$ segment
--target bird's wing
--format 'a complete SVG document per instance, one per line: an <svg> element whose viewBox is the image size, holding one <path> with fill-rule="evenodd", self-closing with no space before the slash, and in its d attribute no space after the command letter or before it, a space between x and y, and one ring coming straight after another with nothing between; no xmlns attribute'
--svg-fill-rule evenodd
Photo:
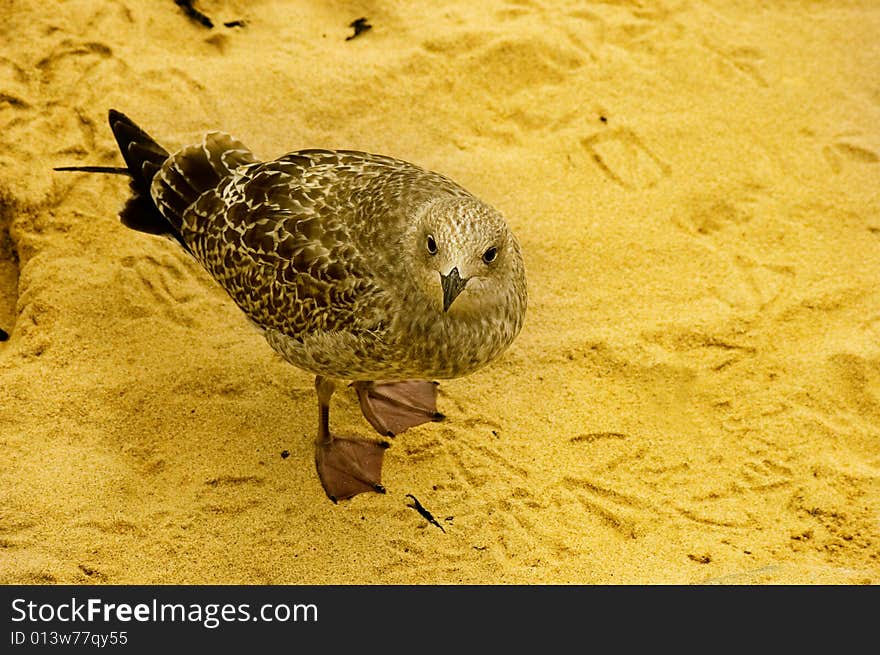
<svg viewBox="0 0 880 655"><path fill-rule="evenodd" d="M152 179L150 193L155 206L175 230L180 230L184 211L205 192L215 188L225 179L231 176L237 168L256 163L257 159L241 142L226 133L218 132L208 132L199 143L186 147L167 157Z"/></svg>
<svg viewBox="0 0 880 655"><path fill-rule="evenodd" d="M273 328L293 338L324 331L371 332L382 328L377 303L381 295L365 259L352 240L346 207L341 207L331 191L333 179L320 179L307 161L288 156L279 160L242 167L211 190L204 193L184 212L181 232L193 253L252 320L264 328Z"/></svg>

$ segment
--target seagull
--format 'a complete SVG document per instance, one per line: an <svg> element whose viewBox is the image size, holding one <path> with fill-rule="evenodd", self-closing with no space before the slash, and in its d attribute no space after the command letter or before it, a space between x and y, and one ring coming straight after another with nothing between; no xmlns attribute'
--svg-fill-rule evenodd
<svg viewBox="0 0 880 655"><path fill-rule="evenodd" d="M318 415L315 454L316 470L326 495L335 502L369 491L385 493L380 476L387 442L334 434L329 427L330 400L338 386L348 380L356 391L364 417L382 437L392 437L411 427L445 418L436 408L437 379L453 379L473 372L499 358L522 330L527 304L525 269L520 247L501 213L445 176L392 157L351 150L306 149L294 151L270 161L260 161L242 142L223 132L207 132L200 142L170 153L120 111L109 110L109 123L126 166L61 166L54 170L128 175L131 193L119 215L122 223L135 231L166 237L199 262L287 362L315 375Z"/></svg>

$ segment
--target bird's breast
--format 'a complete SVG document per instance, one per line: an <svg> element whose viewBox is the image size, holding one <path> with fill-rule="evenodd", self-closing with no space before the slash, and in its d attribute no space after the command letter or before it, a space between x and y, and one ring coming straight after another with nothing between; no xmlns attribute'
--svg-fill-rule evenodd
<svg viewBox="0 0 880 655"><path fill-rule="evenodd" d="M412 373L419 373L419 377L447 379L466 375L486 365L499 356L513 341L521 327L521 321L506 319L502 316L493 314L460 316L453 313L423 312L402 313L398 328L392 332L395 342L394 347L400 354L400 359L411 364Z"/></svg>

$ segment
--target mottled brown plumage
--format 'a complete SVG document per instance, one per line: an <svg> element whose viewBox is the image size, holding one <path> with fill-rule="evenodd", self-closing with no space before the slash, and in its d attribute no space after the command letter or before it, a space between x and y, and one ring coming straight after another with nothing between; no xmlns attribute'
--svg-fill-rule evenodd
<svg viewBox="0 0 880 655"><path fill-rule="evenodd" d="M318 469L328 496L337 499L380 487L381 454L373 442L333 437L326 423L335 380L355 380L365 415L379 432L390 434L437 417L433 379L458 377L476 370L501 355L521 329L527 304L524 269L519 246L500 213L444 176L390 157L345 150L301 150L261 163L242 143L223 133L211 132L200 142L170 155L123 114L111 110L110 122L131 175L133 195L120 216L128 227L174 238L200 262L287 361L315 374L319 401Z"/></svg>

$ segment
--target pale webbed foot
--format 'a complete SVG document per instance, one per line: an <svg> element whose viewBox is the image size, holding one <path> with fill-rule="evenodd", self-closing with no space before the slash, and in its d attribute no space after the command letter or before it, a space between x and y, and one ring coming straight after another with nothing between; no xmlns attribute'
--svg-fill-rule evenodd
<svg viewBox="0 0 880 655"><path fill-rule="evenodd" d="M353 383L358 395L363 415L381 435L392 437L409 428L431 421L442 421L445 416L436 410L436 402L438 383L424 380L406 380L404 381L359 381Z"/></svg>
<svg viewBox="0 0 880 655"><path fill-rule="evenodd" d="M360 493L372 491L385 494L385 489L380 481L384 451L388 446L388 442L378 442L355 438L338 437L327 434L323 440L316 443L316 468L323 487L328 497L334 502L350 498Z"/></svg>

